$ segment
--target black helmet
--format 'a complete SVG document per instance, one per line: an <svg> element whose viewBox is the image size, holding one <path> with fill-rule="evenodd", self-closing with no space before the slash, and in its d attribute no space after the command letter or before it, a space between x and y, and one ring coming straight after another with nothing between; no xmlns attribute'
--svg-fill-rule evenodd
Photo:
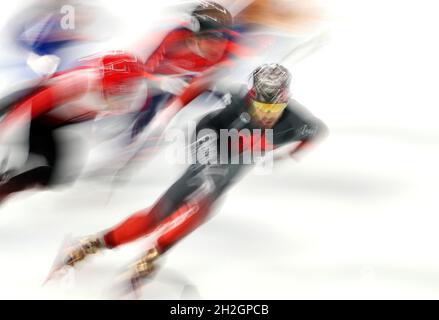
<svg viewBox="0 0 439 320"><path fill-rule="evenodd" d="M229 28L232 23L233 18L228 10L222 6L214 2L210 1L201 1L197 7L192 11L191 15L193 19L193 23L195 26L193 27L194 31L202 33L205 32L209 32L220 31Z"/></svg>
<svg viewBox="0 0 439 320"><path fill-rule="evenodd" d="M252 98L260 102L269 103L283 103L288 102L288 94L291 77L290 73L286 68L279 64L274 63L272 64L265 64L260 66L253 71L252 76L253 83L252 85L251 94Z"/></svg>

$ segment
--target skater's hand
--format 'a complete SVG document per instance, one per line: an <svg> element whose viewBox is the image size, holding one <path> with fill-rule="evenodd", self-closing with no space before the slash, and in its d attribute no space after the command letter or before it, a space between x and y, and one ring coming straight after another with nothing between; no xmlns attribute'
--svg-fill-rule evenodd
<svg viewBox="0 0 439 320"><path fill-rule="evenodd" d="M283 155L278 155L274 156L274 161L277 163L282 162L286 160L293 160L298 161L298 159L297 159L293 156L289 154L281 154Z"/></svg>
<svg viewBox="0 0 439 320"><path fill-rule="evenodd" d="M40 56L32 52L28 56L27 62L28 66L36 73L41 76L45 76L53 74L57 69L60 63L60 58L55 55L46 55Z"/></svg>

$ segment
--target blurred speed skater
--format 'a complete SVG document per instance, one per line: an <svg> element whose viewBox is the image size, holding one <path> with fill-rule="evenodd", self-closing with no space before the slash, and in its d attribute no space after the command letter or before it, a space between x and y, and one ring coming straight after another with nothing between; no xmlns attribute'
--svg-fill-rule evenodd
<svg viewBox="0 0 439 320"><path fill-rule="evenodd" d="M200 161L190 167L150 208L139 211L120 224L101 233L81 240L70 248L62 262L55 270L59 270L69 266L74 266L88 256L106 248L111 249L156 232L160 233L155 243L130 271L130 280L135 289L141 280L151 275L154 269L153 261L166 252L181 239L205 221L217 201L236 180L241 175L252 166L242 163L242 155L250 149L258 148L263 152L268 152L276 148L294 143L291 155L301 151L304 147L326 134L327 128L322 122L304 110L296 101L289 99L290 72L279 64L267 64L259 67L252 73L252 85L250 90L241 90L232 94L230 102L225 108L211 112L201 119L196 128L197 140L195 145L196 151L201 150L212 144L217 145L217 152L209 157L209 161ZM210 139L211 135L200 135L201 132L213 132L220 136L223 129L229 131L235 129L240 132L240 139L226 141L228 161L218 161L222 157L219 139ZM270 129L272 139L265 139ZM261 134L257 135L253 134L257 128ZM236 154L238 159L232 159L231 154Z"/></svg>
<svg viewBox="0 0 439 320"><path fill-rule="evenodd" d="M111 32L114 28L109 27L107 21L112 20L112 24L116 24L114 20L103 7L96 2L77 0L40 0L32 1L15 15L10 20L5 26L12 39L12 44L26 56L26 68L21 72L21 76L26 79L36 79L48 76L55 72L69 68L78 57L86 55L83 51L91 52L89 46L96 41L103 40L103 33ZM106 32L100 25L105 26ZM8 64L10 68L11 60Z"/></svg>
<svg viewBox="0 0 439 320"><path fill-rule="evenodd" d="M238 52L238 46L233 40L233 33L230 28L233 20L229 11L217 3L209 1L201 1L191 13L189 22L181 23L181 25L168 33L155 50L145 61L145 72L149 75L148 90L148 97L132 128L132 138L136 137L154 118L154 126L159 128L153 135L153 140L163 132L164 128L176 113L211 86L217 80L214 76L218 71L230 66L232 54ZM159 117L158 111L163 109Z"/></svg>
<svg viewBox="0 0 439 320"><path fill-rule="evenodd" d="M55 131L65 126L91 120L101 114L110 115L114 112L123 112L129 109L136 99L143 76L143 66L136 57L124 52L112 52L112 53L88 60L84 65L67 71L56 74L39 86L34 88L23 96L14 99L4 98L11 104L6 108L7 112L0 122L0 145L6 145L9 137L15 135L18 130L22 130L29 124L29 156L24 165L19 168L3 172L0 187L0 201L13 193L37 186L49 186L55 183L61 158L66 147L65 143L57 139ZM31 157L36 155L42 157L45 162L37 166L29 168Z"/></svg>

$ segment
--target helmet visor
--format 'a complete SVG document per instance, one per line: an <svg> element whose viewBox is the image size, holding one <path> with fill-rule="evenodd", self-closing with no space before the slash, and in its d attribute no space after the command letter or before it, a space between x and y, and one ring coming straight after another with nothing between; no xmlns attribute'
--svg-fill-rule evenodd
<svg viewBox="0 0 439 320"><path fill-rule="evenodd" d="M287 103L268 103L256 101L254 99L253 103L253 107L260 112L266 113L268 114L272 113L273 114L278 114L284 111L284 110L287 106Z"/></svg>

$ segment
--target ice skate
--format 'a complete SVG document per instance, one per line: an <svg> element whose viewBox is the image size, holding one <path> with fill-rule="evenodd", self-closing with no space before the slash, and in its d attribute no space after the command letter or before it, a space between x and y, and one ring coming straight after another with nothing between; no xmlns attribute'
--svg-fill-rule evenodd
<svg viewBox="0 0 439 320"><path fill-rule="evenodd" d="M160 255L159 251L155 248L151 248L142 258L136 262L130 271L129 279L131 286L131 288L135 295L138 296L138 292L144 280L152 276L152 275L156 269L155 265L153 263Z"/></svg>
<svg viewBox="0 0 439 320"><path fill-rule="evenodd" d="M104 247L102 241L98 237L95 236L73 241L68 236L61 246L60 250L46 279L43 284L45 284L51 280L67 268L72 268L76 266L80 261L84 260L87 256L95 254L101 251Z"/></svg>
<svg viewBox="0 0 439 320"><path fill-rule="evenodd" d="M85 259L87 256L95 254L103 249L104 247L100 239L96 237L91 237L89 238L81 239L77 245L72 247L72 249L68 251L64 261L64 265L68 266L73 267L79 262Z"/></svg>

